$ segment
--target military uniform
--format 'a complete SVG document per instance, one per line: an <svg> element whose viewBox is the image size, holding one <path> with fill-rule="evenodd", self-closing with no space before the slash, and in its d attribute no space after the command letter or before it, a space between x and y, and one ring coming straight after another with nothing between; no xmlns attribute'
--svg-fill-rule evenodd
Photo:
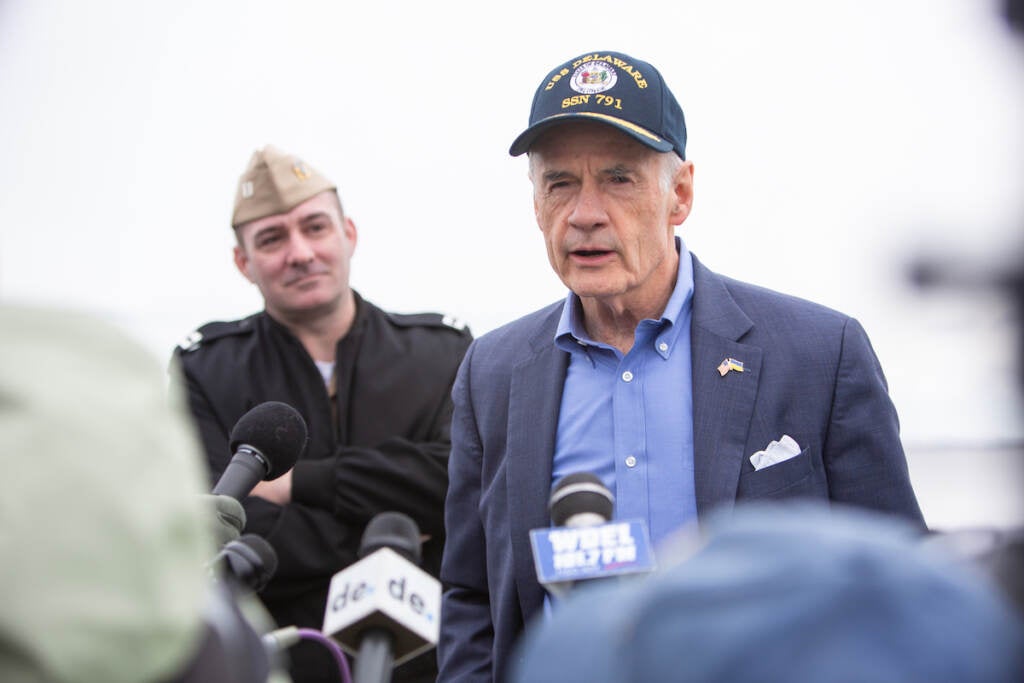
<svg viewBox="0 0 1024 683"><path fill-rule="evenodd" d="M237 321L207 323L175 350L187 388L188 398L210 466L211 484L218 479L230 460L229 435L238 418L263 401L282 401L296 408L308 423L309 441L293 470L292 503L281 507L256 496L246 499L247 532L260 534L274 546L280 562L274 577L260 596L279 625L321 628L331 576L355 561L364 526L377 513L394 510L410 515L429 538L423 548L423 569L437 576L444 536L443 513L450 443L451 385L471 337L468 330L437 314L399 315L386 312L355 295L357 311L350 331L337 343L334 376L330 389L306 349L287 329L264 312ZM338 680L329 652L317 643L301 643L290 650L295 681ZM396 669L395 680L435 680L433 650Z"/></svg>

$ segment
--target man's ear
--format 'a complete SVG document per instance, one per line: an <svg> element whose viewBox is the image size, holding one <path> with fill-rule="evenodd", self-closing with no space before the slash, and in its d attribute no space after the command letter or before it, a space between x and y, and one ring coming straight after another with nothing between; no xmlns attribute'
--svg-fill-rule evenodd
<svg viewBox="0 0 1024 683"><path fill-rule="evenodd" d="M677 226L683 223L691 211L693 199L693 188L694 166L692 161L684 161L675 174L673 183L674 205L670 213L672 224Z"/></svg>
<svg viewBox="0 0 1024 683"><path fill-rule="evenodd" d="M248 257L243 247L236 244L233 251L235 264L242 275L251 282L254 282L249 273L248 266Z"/></svg>
<svg viewBox="0 0 1024 683"><path fill-rule="evenodd" d="M356 225L352 219L346 216L342 220L342 230L349 244L349 257L351 257L354 253L358 238L358 231Z"/></svg>

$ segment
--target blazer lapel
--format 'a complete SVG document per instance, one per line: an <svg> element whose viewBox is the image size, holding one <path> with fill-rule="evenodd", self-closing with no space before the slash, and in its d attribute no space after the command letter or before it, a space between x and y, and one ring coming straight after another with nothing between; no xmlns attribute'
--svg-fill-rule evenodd
<svg viewBox="0 0 1024 683"><path fill-rule="evenodd" d="M753 327L753 323L733 300L720 277L708 270L693 256L695 282L691 333L695 487L698 515L703 518L712 508L723 507L731 508L734 502L758 386L762 357L761 348L737 341ZM730 357L743 363L743 372L730 371L723 375L718 370L721 363Z"/></svg>
<svg viewBox="0 0 1024 683"><path fill-rule="evenodd" d="M510 388L506 462L512 557L524 620L543 604L543 591L535 579L535 569L529 535L531 529L548 527L550 523L547 507L551 485L552 463L562 391L568 365L568 354L556 348L553 339L562 306L556 306L530 341L532 354L513 369Z"/></svg>

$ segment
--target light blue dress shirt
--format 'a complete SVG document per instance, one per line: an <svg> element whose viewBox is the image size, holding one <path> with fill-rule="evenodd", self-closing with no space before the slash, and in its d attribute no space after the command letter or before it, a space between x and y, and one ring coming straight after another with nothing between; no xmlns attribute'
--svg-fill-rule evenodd
<svg viewBox="0 0 1024 683"><path fill-rule="evenodd" d="M680 256L676 285L661 318L642 320L637 327L633 348L625 355L613 347L588 338L583 324L581 302L573 292L567 296L555 338L555 345L571 355L561 403L554 456L552 485L565 475L584 471L596 474L615 495L615 520L640 519L646 522L655 548L665 537L696 518L693 454L693 415L690 332L693 291L692 263L684 243L676 236L676 245Z"/></svg>

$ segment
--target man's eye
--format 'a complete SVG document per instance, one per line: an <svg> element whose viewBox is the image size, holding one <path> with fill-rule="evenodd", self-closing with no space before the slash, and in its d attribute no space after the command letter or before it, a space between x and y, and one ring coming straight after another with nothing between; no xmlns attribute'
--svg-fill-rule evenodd
<svg viewBox="0 0 1024 683"><path fill-rule="evenodd" d="M279 242L281 238L277 235L271 235L264 237L260 238L257 242L257 247L264 247L271 246Z"/></svg>

